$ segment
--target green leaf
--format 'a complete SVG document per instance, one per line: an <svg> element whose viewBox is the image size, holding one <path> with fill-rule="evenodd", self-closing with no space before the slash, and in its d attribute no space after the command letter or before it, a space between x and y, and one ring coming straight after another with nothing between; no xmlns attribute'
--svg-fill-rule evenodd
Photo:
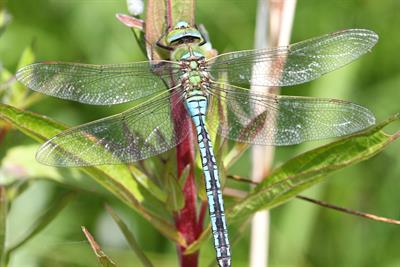
<svg viewBox="0 0 400 267"><path fill-rule="evenodd" d="M8 99L7 103L8 103L14 106L21 107L24 105L24 101L28 94L28 92L27 88L20 83L14 83L8 92ZM29 45L29 46L25 48L19 61L18 65L18 69L22 67L23 66L30 64L34 62L35 58L32 47L32 45Z"/></svg>
<svg viewBox="0 0 400 267"><path fill-rule="evenodd" d="M204 231L203 229L203 231L197 239L186 248L184 253L185 255L189 255L198 251L204 242L210 238L211 234L211 226L209 223L207 227Z"/></svg>
<svg viewBox="0 0 400 267"><path fill-rule="evenodd" d="M4 31L7 26L11 20L11 17L7 11L1 7L0 8L0 36Z"/></svg>
<svg viewBox="0 0 400 267"><path fill-rule="evenodd" d="M165 177L166 181L166 188L168 192L167 197L166 205L168 210L176 212L183 208L185 204L183 192L179 182L177 178L171 175L167 174Z"/></svg>
<svg viewBox="0 0 400 267"><path fill-rule="evenodd" d="M151 193L152 195L153 196L159 200L164 203L166 201L167 197L166 193L160 189L160 187L152 181L149 177L132 165L129 165L129 168L132 174L135 178L143 187L147 189L147 191Z"/></svg>
<svg viewBox="0 0 400 267"><path fill-rule="evenodd" d="M35 56L33 50L33 44L32 44L25 48L20 58L18 63L17 68L18 69L22 68L24 66L34 63L35 59Z"/></svg>
<svg viewBox="0 0 400 267"><path fill-rule="evenodd" d="M8 248L7 253L7 260L11 253L20 247L32 238L38 233L51 223L56 216L62 211L71 200L75 197L76 193L71 191L65 193L61 196L58 195L53 198L52 203L48 210L47 210L40 215L33 224L25 235L21 239L17 241Z"/></svg>
<svg viewBox="0 0 400 267"><path fill-rule="evenodd" d="M112 217L119 227L126 239L132 249L136 255L145 267L153 267L153 265L146 255L144 253L138 244L133 234L119 216L108 206L106 206L106 208L108 212Z"/></svg>
<svg viewBox="0 0 400 267"><path fill-rule="evenodd" d="M400 136L400 132L393 135L389 135L382 131L382 128L388 124L400 118L399 113L384 122L376 126L359 133L307 152L288 161L276 170L253 190L250 194L230 209L227 213L229 220L244 219L256 212L260 210L274 207L292 198L302 191L317 183L321 182L326 176L332 172L370 158L381 151Z"/></svg>
<svg viewBox="0 0 400 267"><path fill-rule="evenodd" d="M86 228L82 226L82 230L90 244L90 245L96 256L98 260L102 267L116 267L117 265L105 254L101 248L94 239L92 235L90 233Z"/></svg>
<svg viewBox="0 0 400 267"><path fill-rule="evenodd" d="M176 230L174 226L171 222L163 219L169 215L165 209L165 205L154 197L144 188L140 185L130 171L134 170L137 175L140 171L131 166L131 170L125 165L104 165L102 166L78 168L87 174L109 191L139 213L151 223L162 233L167 237L181 245L185 244L184 238ZM8 122L22 132L36 140L42 142L48 139L66 129L65 126L46 117L34 113L21 110L8 105L0 104L0 118Z"/></svg>
<svg viewBox="0 0 400 267"><path fill-rule="evenodd" d="M163 177L163 186L167 193L166 197L166 206L169 211L177 212L184 207L185 203L183 191L184 185L190 170L191 165L187 165L183 170L180 177L178 179L176 168L177 164L175 156L172 156L167 162L162 174L161 177Z"/></svg>
<svg viewBox="0 0 400 267"><path fill-rule="evenodd" d="M38 145L26 145L24 146L18 146L9 149L4 157L0 166L0 175L3 179L4 183L9 184L18 181L37 179L46 179L54 181L63 185L71 186L88 191L92 191L101 192L105 190L82 172L75 168L58 168L42 165L35 160L34 156L38 148Z"/></svg>
<svg viewBox="0 0 400 267"><path fill-rule="evenodd" d="M4 186L0 186L0 266L4 266L5 249L6 233L6 222L8 210L7 197L6 190Z"/></svg>

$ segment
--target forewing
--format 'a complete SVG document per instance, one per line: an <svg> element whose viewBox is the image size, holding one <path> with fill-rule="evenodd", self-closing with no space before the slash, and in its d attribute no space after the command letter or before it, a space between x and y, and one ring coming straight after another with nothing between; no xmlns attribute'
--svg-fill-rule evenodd
<svg viewBox="0 0 400 267"><path fill-rule="evenodd" d="M372 31L363 29L349 29L306 40L286 47L281 47L270 49L266 49L241 51L223 54L209 60L210 68L210 72L214 79L223 79L235 84L249 84L259 86L288 86L302 83L313 80L328 72L335 70L353 61L370 50L378 42L378 35Z"/></svg>
<svg viewBox="0 0 400 267"><path fill-rule="evenodd" d="M147 62L140 62L123 64L107 65L95 65L71 63L53 62L36 63L23 67L17 72L16 76L19 81L31 89L48 95L89 104L100 105L108 105L122 103L135 100L161 92L166 89L165 80L169 81L173 75L178 71L178 64L167 61L154 61L153 63Z"/></svg>
<svg viewBox="0 0 400 267"><path fill-rule="evenodd" d="M188 133L187 124L190 119L184 109L180 93L174 93L177 100L171 104L173 98L169 96L159 97L146 103L146 105L141 105L119 114L76 127L63 132L54 137L41 146L36 156L38 161L47 165L58 166L84 166L108 164L130 163L156 155L166 151L174 147L186 137ZM174 124L173 116L177 124Z"/></svg>
<svg viewBox="0 0 400 267"><path fill-rule="evenodd" d="M219 120L209 121L210 131L214 130L226 138L247 143L266 145L289 145L301 143L307 141L347 135L357 132L374 124L376 119L368 109L350 102L331 99L305 97L281 96L270 94L251 94L248 90L228 85L214 84L209 93L218 99L221 105L211 108L209 112L218 112ZM217 117L210 114L209 118Z"/></svg>

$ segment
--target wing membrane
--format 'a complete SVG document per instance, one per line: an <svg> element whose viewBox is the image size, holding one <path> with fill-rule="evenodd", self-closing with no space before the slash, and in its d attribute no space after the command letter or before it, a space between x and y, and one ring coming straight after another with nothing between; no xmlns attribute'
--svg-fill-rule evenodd
<svg viewBox="0 0 400 267"><path fill-rule="evenodd" d="M236 84L249 84L259 86L288 86L303 83L317 78L326 73L341 67L353 61L370 50L375 45L378 40L377 34L371 31L362 29L351 29L337 32L303 41L286 47L281 47L270 49L266 49L241 51L223 54L209 60L210 65L210 71L213 77L223 79L225 73L226 81Z"/></svg>
<svg viewBox="0 0 400 267"><path fill-rule="evenodd" d="M265 145L289 145L301 143L307 141L348 135L368 127L375 123L375 117L368 109L350 102L331 99L305 97L283 96L268 94L264 95L250 94L248 90L229 85L214 83L211 89L211 94L220 99L223 104L218 108L210 109L210 112L219 112L219 120L209 122L210 131L216 130L224 137L241 142ZM215 118L211 113L209 118ZM224 113L220 109L225 109Z"/></svg>
<svg viewBox="0 0 400 267"><path fill-rule="evenodd" d="M140 105L122 113L73 128L63 132L57 135L42 145L37 154L37 160L47 165L58 166L84 166L108 164L130 163L150 157L166 151L174 147L179 143L187 136L188 132L186 122L190 123L190 119L184 109L180 92L176 92L174 96L165 96L156 98L145 105ZM172 100L174 97L178 100L171 105ZM174 127L173 113L175 117L176 124Z"/></svg>
<svg viewBox="0 0 400 267"><path fill-rule="evenodd" d="M156 61L152 63L148 62L140 62L123 64L107 65L95 65L57 62L41 63L37 63L26 66L19 70L16 75L18 80L25 85L33 90L49 95L65 99L77 101L83 103L98 105L106 105L122 103L159 93L167 88L162 79L170 79L170 75L177 71L177 64L169 61Z"/></svg>

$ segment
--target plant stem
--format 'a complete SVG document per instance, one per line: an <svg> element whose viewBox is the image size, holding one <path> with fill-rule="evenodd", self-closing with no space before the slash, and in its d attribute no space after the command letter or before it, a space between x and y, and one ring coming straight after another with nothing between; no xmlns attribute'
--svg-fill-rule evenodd
<svg viewBox="0 0 400 267"><path fill-rule="evenodd" d="M176 228L184 237L187 244L189 245L195 241L200 234L202 227L197 226L202 222L197 222L196 205L196 198L197 194L195 182L194 169L193 170L194 162L194 149L193 145L194 143L191 123L188 119L186 127L190 130L189 136L180 144L176 147L177 169L178 177L181 177L182 173L188 165L191 166L183 188L185 206L174 216ZM196 267L198 262L198 252L188 255L184 255L185 247L179 246L178 250L182 267ZM181 104L176 112L186 112L185 107ZM180 117L178 116L174 116L174 120ZM176 124L181 124L181 122L176 122Z"/></svg>
<svg viewBox="0 0 400 267"><path fill-rule="evenodd" d="M296 0L259 0L256 26L255 43L255 48L259 49L269 47L288 45L290 38L296 3ZM256 212L252 221L250 259L250 266L258 266L263 267L268 265L268 255L269 223L270 220L268 211ZM269 174L272 164L274 153L274 149L272 146L268 147L254 146L252 150L253 165L252 170L252 180L257 183ZM250 89L261 91L261 89L268 93L278 93L278 88L259 88L253 87ZM265 67L266 71L273 67L273 63ZM273 125L269 125L265 127L273 127ZM276 114L271 114L271 116L276 116Z"/></svg>

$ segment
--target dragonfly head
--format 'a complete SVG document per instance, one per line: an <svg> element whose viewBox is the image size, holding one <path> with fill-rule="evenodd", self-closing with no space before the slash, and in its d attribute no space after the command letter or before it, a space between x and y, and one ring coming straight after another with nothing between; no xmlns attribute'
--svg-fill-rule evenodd
<svg viewBox="0 0 400 267"><path fill-rule="evenodd" d="M173 29L168 32L165 39L168 46L177 46L181 44L188 43L200 43L204 42L204 39L202 35L198 29L187 22L185 21L179 21L174 27Z"/></svg>

